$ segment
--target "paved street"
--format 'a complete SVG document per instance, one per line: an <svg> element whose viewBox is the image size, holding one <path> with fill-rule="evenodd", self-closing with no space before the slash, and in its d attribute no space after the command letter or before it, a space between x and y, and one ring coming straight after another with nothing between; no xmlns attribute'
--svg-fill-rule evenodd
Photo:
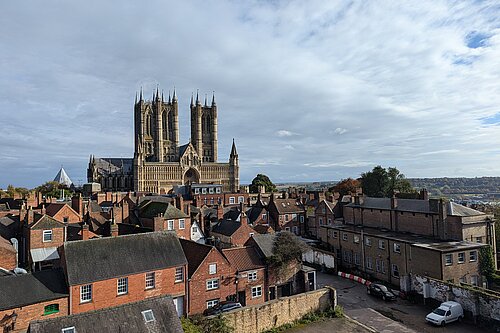
<svg viewBox="0 0 500 333"><path fill-rule="evenodd" d="M317 281L318 283L318 288L328 285L336 289L338 297L338 303L343 306L347 315L372 328L379 332L420 332L425 333L429 332L478 333L495 332L486 330L467 323L460 323L456 322L448 324L446 327L435 327L425 322L425 317L432 309L420 304L416 305L404 300L398 299L394 302L385 302L373 296L367 295L365 286L349 280L343 279L337 276L322 273L318 273ZM385 318L378 315L383 314ZM387 320L388 317L393 320Z"/></svg>

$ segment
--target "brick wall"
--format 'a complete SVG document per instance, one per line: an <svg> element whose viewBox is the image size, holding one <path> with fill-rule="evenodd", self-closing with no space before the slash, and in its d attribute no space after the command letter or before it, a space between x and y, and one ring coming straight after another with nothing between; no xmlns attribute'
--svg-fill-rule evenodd
<svg viewBox="0 0 500 333"><path fill-rule="evenodd" d="M0 267L5 269L8 270L13 270L16 266L16 253L14 248L10 249L6 249L6 248L0 246ZM1 316L0 319L1 321Z"/></svg>
<svg viewBox="0 0 500 333"><path fill-rule="evenodd" d="M67 218L67 222L72 223L80 222L81 220L81 216L73 210L70 206L66 205L65 205L52 217L60 222L64 222L64 218Z"/></svg>
<svg viewBox="0 0 500 333"><path fill-rule="evenodd" d="M45 230L39 229L29 229L29 248L32 249L41 248L58 247L64 244L64 232L65 232L64 228L52 228L52 241L48 242L43 242L43 231Z"/></svg>
<svg viewBox="0 0 500 333"><path fill-rule="evenodd" d="M243 272L240 272L241 278L238 279L238 283L236 287L238 292L245 292L246 302L246 306L261 304L266 301L266 293L267 287L265 279L265 268L260 268L262 269L251 270ZM262 292L262 296L253 297L252 292L252 288L260 285ZM257 279L254 281L248 281L248 272L257 272Z"/></svg>
<svg viewBox="0 0 500 333"><path fill-rule="evenodd" d="M0 324L2 321L2 319L11 316L14 311L17 315L16 321L13 332L17 332L26 330L29 326L29 322L35 320L40 320L58 317L65 316L69 314L68 307L68 298L62 298L58 299L25 306L18 308L0 311ZM51 304L59 304L59 312L44 316L44 307ZM0 329L3 333L4 326L0 325ZM9 324L8 320L5 324Z"/></svg>
<svg viewBox="0 0 500 333"><path fill-rule="evenodd" d="M324 288L318 290L270 301L263 304L244 308L227 313L223 315L227 320L229 325L233 327L235 333L257 333L292 322L304 316L305 314L319 310L322 311L331 306L336 306L337 302L336 290L331 288Z"/></svg>
<svg viewBox="0 0 500 333"><path fill-rule="evenodd" d="M117 295L117 278L102 281L92 282L92 302L80 303L80 285L70 286L71 310L72 314L90 311L124 304L139 301L150 297L164 295L180 296L185 294L185 286L187 267L183 265L184 269L184 281L178 283L174 282L175 274L175 268L170 268L155 271L155 288L151 289L146 289L145 282L145 273L132 274L128 276L128 293L124 295Z"/></svg>

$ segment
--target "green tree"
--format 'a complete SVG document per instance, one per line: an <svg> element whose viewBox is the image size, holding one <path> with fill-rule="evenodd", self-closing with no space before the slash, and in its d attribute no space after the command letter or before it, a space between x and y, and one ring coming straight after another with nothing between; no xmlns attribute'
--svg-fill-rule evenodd
<svg viewBox="0 0 500 333"><path fill-rule="evenodd" d="M379 165L368 172L361 174L361 185L363 189L363 193L372 197L392 197L396 192L401 193L414 193L415 191L411 184L397 168L393 167L389 167L387 170Z"/></svg>
<svg viewBox="0 0 500 333"><path fill-rule="evenodd" d="M486 277L489 281L491 280L495 273L495 269L493 251L490 245L481 248L479 252L479 269L482 275Z"/></svg>
<svg viewBox="0 0 500 333"><path fill-rule="evenodd" d="M57 181L49 181L41 185L36 188L36 191L40 192L43 196L48 197L59 198L61 195L61 190L65 191L64 192L65 197L67 197L71 195L71 193L66 185L58 183Z"/></svg>
<svg viewBox="0 0 500 333"><path fill-rule="evenodd" d="M352 193L356 192L357 188L361 187L361 184L359 180L354 179L350 178L348 178L340 181L334 186L328 189L329 192L338 192L342 196Z"/></svg>
<svg viewBox="0 0 500 333"><path fill-rule="evenodd" d="M294 261L301 261L303 253L308 250L308 246L292 233L285 231L281 231L283 232L278 233L274 240L273 249L273 254L268 260L270 265L274 267L277 271L279 275L283 270L287 268L290 263Z"/></svg>
<svg viewBox="0 0 500 333"><path fill-rule="evenodd" d="M276 192L277 190L275 185L269 178L269 177L263 174L257 174L257 176L253 179L249 189L251 193L258 193L258 187L261 186L265 186L265 191L269 193L270 192Z"/></svg>
<svg viewBox="0 0 500 333"><path fill-rule="evenodd" d="M397 168L393 167L389 167L387 171L388 178L388 182L386 190L385 189L386 196L391 197L397 192L400 193L412 193L416 192L409 181L405 177L405 175L401 173Z"/></svg>

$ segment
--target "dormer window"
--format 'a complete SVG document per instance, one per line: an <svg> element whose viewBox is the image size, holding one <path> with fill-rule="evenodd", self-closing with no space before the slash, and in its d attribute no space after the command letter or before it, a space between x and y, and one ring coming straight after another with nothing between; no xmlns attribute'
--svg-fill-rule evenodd
<svg viewBox="0 0 500 333"><path fill-rule="evenodd" d="M152 310L149 309L141 312L143 316L145 322L147 323L155 321L155 318Z"/></svg>
<svg viewBox="0 0 500 333"><path fill-rule="evenodd" d="M64 328L60 331L63 333L75 333L76 331L75 332L75 327L66 327L68 328Z"/></svg>
<svg viewBox="0 0 500 333"><path fill-rule="evenodd" d="M43 242L51 242L52 240L52 230L43 230Z"/></svg>

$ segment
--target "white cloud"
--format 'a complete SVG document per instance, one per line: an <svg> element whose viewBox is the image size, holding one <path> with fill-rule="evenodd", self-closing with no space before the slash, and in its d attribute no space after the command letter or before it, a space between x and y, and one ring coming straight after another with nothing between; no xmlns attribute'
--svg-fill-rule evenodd
<svg viewBox="0 0 500 333"><path fill-rule="evenodd" d="M347 132L347 129L343 128L337 128L334 130L334 134L342 135L343 134Z"/></svg>
<svg viewBox="0 0 500 333"><path fill-rule="evenodd" d="M291 136L296 135L296 134L290 131L286 130L280 130L276 132L276 135L279 137L287 137Z"/></svg>

